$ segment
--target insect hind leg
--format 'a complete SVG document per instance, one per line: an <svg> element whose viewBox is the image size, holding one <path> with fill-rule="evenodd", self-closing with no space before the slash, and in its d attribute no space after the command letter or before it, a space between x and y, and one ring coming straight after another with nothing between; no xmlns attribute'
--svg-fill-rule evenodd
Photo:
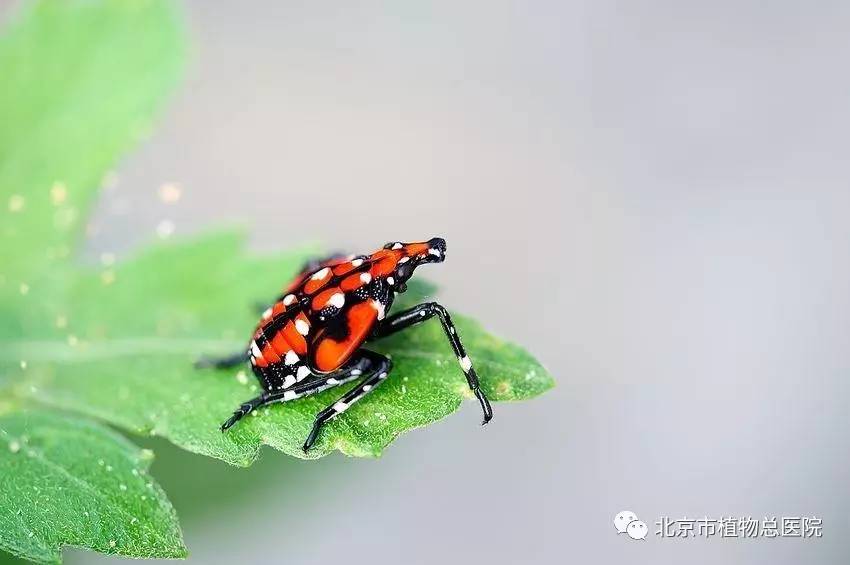
<svg viewBox="0 0 850 565"><path fill-rule="evenodd" d="M210 368L223 369L230 368L241 365L248 361L248 353L243 351L223 357L211 357L203 356L196 360L194 364L195 368L199 369Z"/></svg>

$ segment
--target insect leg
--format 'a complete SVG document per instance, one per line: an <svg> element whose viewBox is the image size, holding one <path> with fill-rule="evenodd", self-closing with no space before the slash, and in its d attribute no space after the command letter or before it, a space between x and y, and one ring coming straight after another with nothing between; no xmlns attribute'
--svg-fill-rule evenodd
<svg viewBox="0 0 850 565"><path fill-rule="evenodd" d="M221 369L234 367L243 364L248 361L248 356L246 352L242 351L225 357L217 358L204 356L198 359L194 364L195 368L212 368Z"/></svg>
<svg viewBox="0 0 850 565"><path fill-rule="evenodd" d="M265 391L261 395L242 404L221 427L221 431L226 431L242 418L263 405L275 402L284 402L311 395L358 378L365 373L370 373L374 364L374 357L378 355L371 352L363 352L369 355L362 355L350 361L341 369L331 374L314 374L306 378L301 382L287 388Z"/></svg>
<svg viewBox="0 0 850 565"><path fill-rule="evenodd" d="M232 416L223 423L220 428L223 433L243 417L263 405L273 401L271 393L265 392L263 394L244 403L235 411Z"/></svg>
<svg viewBox="0 0 850 565"><path fill-rule="evenodd" d="M469 386L479 401L484 415L483 425L492 420L492 409L489 402L484 393L480 388L479 380L448 312L443 306L435 302L421 304L393 315L380 322L371 338L382 338L415 325L436 316L440 319L443 328L464 373Z"/></svg>
<svg viewBox="0 0 850 565"><path fill-rule="evenodd" d="M387 378L393 363L385 356L366 350L361 350L362 358L369 361L370 373L353 388L341 397L333 404L327 407L317 414L312 428L303 446L305 452L309 450L315 442L323 425L328 421L347 410L350 406L362 398Z"/></svg>

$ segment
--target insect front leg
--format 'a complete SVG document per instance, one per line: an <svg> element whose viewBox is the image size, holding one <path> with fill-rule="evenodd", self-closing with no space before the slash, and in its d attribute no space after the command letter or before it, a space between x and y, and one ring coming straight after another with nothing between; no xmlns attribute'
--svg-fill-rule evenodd
<svg viewBox="0 0 850 565"><path fill-rule="evenodd" d="M421 304L388 317L379 324L373 334L372 338L382 338L408 328L436 316L440 319L442 326L463 371L469 386L479 401L484 415L483 424L488 423L492 418L492 409L488 400L480 387L479 380L448 312L443 306L435 302Z"/></svg>
<svg viewBox="0 0 850 565"><path fill-rule="evenodd" d="M352 405L370 392L386 379L392 367L392 362L387 357L368 350L361 350L357 361L358 365L363 367L363 373L367 373L366 377L353 388L341 397L333 404L327 407L317 414L312 428L303 446L305 453L313 446L324 424L338 415L344 412Z"/></svg>

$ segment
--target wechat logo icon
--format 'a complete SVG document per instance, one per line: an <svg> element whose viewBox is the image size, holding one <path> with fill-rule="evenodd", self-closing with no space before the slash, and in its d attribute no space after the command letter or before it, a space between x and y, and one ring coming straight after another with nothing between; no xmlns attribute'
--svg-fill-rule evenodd
<svg viewBox="0 0 850 565"><path fill-rule="evenodd" d="M642 521L638 520L636 514L630 511L620 511L614 518L614 525L618 534L626 533L628 537L634 540L645 540L648 532L647 525Z"/></svg>

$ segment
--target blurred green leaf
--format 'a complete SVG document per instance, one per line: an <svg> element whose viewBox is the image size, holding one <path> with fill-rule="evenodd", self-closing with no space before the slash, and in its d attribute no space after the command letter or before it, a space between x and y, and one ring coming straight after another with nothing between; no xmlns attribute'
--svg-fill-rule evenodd
<svg viewBox="0 0 850 565"><path fill-rule="evenodd" d="M73 244L85 225L86 215L107 171L124 151L148 133L156 109L181 72L183 47L179 23L171 3L158 0L96 1L58 0L37 2L15 15L0 40L0 185L0 236L6 249L0 269L0 298L14 298L25 284L31 291L55 289L50 283L56 271L72 258Z"/></svg>
<svg viewBox="0 0 850 565"><path fill-rule="evenodd" d="M172 4L161 0L95 1L56 1L26 2L0 36L0 257L0 453L0 546L19 556L40 561L59 561L61 545L72 544L104 552L140 557L177 557L186 555L175 514L161 490L144 472L148 462L140 460L140 451L109 430L85 420L25 411L20 397L9 394L16 370L22 370L27 341L33 336L56 338L62 324L57 314L67 302L73 281L73 252L86 221L87 212L107 171L127 148L146 134L155 111L179 74L183 58L182 26Z"/></svg>
<svg viewBox="0 0 850 565"><path fill-rule="evenodd" d="M186 552L173 508L163 492L147 473L153 454L149 451L139 449L117 434L101 426L78 419L42 412L18 412L0 415L0 548L19 556L42 562L60 562L60 548L64 545L88 547L104 553L138 557L184 557Z"/></svg>

